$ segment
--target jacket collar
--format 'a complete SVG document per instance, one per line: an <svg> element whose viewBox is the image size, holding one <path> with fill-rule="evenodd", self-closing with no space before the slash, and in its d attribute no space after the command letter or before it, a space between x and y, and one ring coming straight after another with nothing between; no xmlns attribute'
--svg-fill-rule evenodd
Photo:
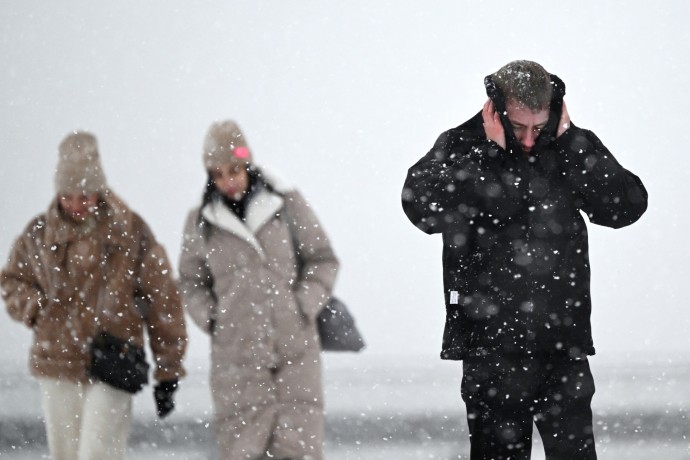
<svg viewBox="0 0 690 460"><path fill-rule="evenodd" d="M256 236L259 230L271 220L283 208L284 200L281 196L270 192L264 187L260 186L251 197L247 206L245 222L241 220L220 200L215 200L207 204L202 210L202 216L211 224L235 235L245 241L257 251L261 257L265 257L263 249Z"/></svg>

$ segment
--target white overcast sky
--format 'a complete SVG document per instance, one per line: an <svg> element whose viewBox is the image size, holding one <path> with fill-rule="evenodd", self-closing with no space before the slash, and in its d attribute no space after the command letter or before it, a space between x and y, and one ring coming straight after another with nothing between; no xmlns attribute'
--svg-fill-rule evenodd
<svg viewBox="0 0 690 460"><path fill-rule="evenodd" d="M477 113L485 99L482 78L512 59L535 59L566 82L568 110L576 124L595 131L622 164L640 176L650 193L650 209L636 225L617 231L590 226L594 339L600 354L624 351L690 354L688 295L690 163L689 142L690 1L637 2L589 0L570 2L356 0L280 1L74 1L0 0L0 189L1 193L0 260L5 260L13 240L32 217L45 209L53 196L53 177L59 141L72 129L87 129L97 134L107 177L113 189L147 220L176 266L183 220L189 208L199 200L205 178L200 158L203 135L213 119L236 118L244 130L257 162L298 186L315 207L343 264L336 291L350 305L369 344L368 353L392 354L411 353L438 356L444 317L441 277L441 241L417 231L401 213L400 192L407 168L425 153L440 133ZM0 333L3 337L0 360L25 362L31 332L10 320L3 308L0 314ZM205 356L205 340L191 323L192 356Z"/></svg>

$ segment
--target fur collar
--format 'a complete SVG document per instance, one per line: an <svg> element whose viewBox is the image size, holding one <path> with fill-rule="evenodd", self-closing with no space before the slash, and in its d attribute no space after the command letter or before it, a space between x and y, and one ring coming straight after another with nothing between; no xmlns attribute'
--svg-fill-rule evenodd
<svg viewBox="0 0 690 460"><path fill-rule="evenodd" d="M124 247L132 236L133 222L133 213L121 199L110 190L106 190L102 195L97 224L98 231L106 235L109 243L115 245ZM79 227L64 217L59 208L58 200L56 197L51 204L45 216L46 229L45 242L48 246L70 242L78 238L80 234Z"/></svg>
<svg viewBox="0 0 690 460"><path fill-rule="evenodd" d="M284 202L283 196L268 191L265 187L259 186L258 190L251 196L247 208L245 221L240 220L221 200L215 200L205 206L202 210L202 216L211 224L235 235L245 241L257 251L261 257L265 257L263 249L256 236L259 230L264 226L282 209Z"/></svg>

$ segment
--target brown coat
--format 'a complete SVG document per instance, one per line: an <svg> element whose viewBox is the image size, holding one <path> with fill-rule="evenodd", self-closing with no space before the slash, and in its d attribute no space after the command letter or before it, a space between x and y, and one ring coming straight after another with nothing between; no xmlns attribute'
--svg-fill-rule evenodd
<svg viewBox="0 0 690 460"><path fill-rule="evenodd" d="M223 459L257 458L268 451L277 458L322 459L323 413L319 343L315 325L315 318L330 296L339 265L323 229L307 203L297 191L290 190L277 194L261 187L251 196L244 223L220 201L209 202L202 211L205 223L200 225L198 208L190 213L186 224L180 263L180 281L187 310L197 325L207 332L213 329L211 344L211 382L215 411L217 437ZM290 227L294 229L295 239L301 247L303 268L300 278Z"/></svg>
<svg viewBox="0 0 690 460"><path fill-rule="evenodd" d="M76 225L63 217L56 200L50 206L47 212L35 218L16 241L0 277L3 296L10 316L34 330L34 340L30 355L30 369L33 376L65 379L76 382L89 382L87 371L90 362L90 342L100 329L143 346L145 328L148 334L150 347L154 355L154 378L161 381L179 378L185 374L182 364L187 339L183 312L179 296L164 249L157 243L145 222L108 190L102 198L94 225ZM149 300L149 312L144 312L134 305L135 292Z"/></svg>

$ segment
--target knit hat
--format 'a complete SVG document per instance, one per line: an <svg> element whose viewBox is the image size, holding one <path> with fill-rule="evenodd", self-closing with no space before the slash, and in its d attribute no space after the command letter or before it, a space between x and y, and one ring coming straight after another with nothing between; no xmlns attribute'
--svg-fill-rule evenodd
<svg viewBox="0 0 690 460"><path fill-rule="evenodd" d="M56 192L60 195L76 193L84 193L88 194L105 191L107 187L104 173L101 165L96 138L88 132L74 132L65 137L59 146L59 157L55 177L55 184Z"/></svg>
<svg viewBox="0 0 690 460"><path fill-rule="evenodd" d="M236 122L227 119L226 121L216 122L211 125L204 141L203 154L203 161L206 169L213 169L226 164L239 164L248 165L252 163L252 157L245 138Z"/></svg>

